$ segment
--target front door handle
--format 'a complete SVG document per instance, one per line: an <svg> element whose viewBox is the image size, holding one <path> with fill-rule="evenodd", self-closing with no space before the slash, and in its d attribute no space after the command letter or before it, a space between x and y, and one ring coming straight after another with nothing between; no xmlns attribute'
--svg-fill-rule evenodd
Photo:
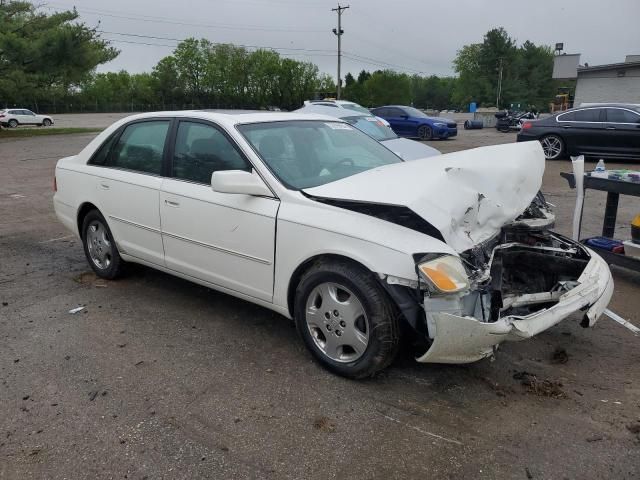
<svg viewBox="0 0 640 480"><path fill-rule="evenodd" d="M616 128L612 126L608 126L604 129L609 130L616 130Z"/></svg>
<svg viewBox="0 0 640 480"><path fill-rule="evenodd" d="M572 127L569 125L564 125L563 128L565 129L569 129Z"/></svg>
<svg viewBox="0 0 640 480"><path fill-rule="evenodd" d="M102 183L101 181L100 186L103 190L109 190L110 188L109 184L105 183Z"/></svg>
<svg viewBox="0 0 640 480"><path fill-rule="evenodd" d="M179 207L180 204L178 202L167 200L165 198L165 203L167 206L174 207Z"/></svg>

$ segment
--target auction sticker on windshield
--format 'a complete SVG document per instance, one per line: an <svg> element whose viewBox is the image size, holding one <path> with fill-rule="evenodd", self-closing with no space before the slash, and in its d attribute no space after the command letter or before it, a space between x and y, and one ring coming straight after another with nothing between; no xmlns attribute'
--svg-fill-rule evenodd
<svg viewBox="0 0 640 480"><path fill-rule="evenodd" d="M346 124L334 122L330 122L332 123L325 123L325 125L326 125L332 129L337 130L352 130L354 129L350 126Z"/></svg>

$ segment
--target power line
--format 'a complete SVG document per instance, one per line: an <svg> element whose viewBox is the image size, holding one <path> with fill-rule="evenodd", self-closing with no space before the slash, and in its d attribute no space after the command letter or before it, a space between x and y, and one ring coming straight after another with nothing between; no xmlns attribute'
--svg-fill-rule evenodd
<svg viewBox="0 0 640 480"><path fill-rule="evenodd" d="M175 48L178 46L176 44L172 45L157 43L153 43L138 41L118 39L107 38L108 41L112 42L130 44L136 45L153 46ZM302 56L311 58L319 56L322 57L332 57L336 55L333 53L299 53L277 52L281 55L289 57L292 56ZM267 49L270 47L255 47L261 49ZM237 46L244 46L242 45L234 45Z"/></svg>
<svg viewBox="0 0 640 480"><path fill-rule="evenodd" d="M278 47L258 45L238 44L233 43L235 46L247 48L278 50L285 50L298 51L313 52L330 53L334 50L322 49L310 49L295 47ZM117 35L160 40L168 40L182 42L186 40L186 39L147 35L107 31L101 30L97 30L97 32L112 35ZM228 42L210 42L214 45L222 45L229 44Z"/></svg>
<svg viewBox="0 0 640 480"><path fill-rule="evenodd" d="M169 20L159 17L139 14L129 13L125 15L111 10L103 10L81 7L77 11L81 13L96 16L102 16L127 20L132 21L138 21L150 23L157 23L206 28L258 31L297 33L320 33L324 30L293 29L286 27L275 27L256 25L218 24L210 24L196 23L185 20ZM63 5L49 4L49 6L42 7L51 10L56 10L56 8L69 8Z"/></svg>
<svg viewBox="0 0 640 480"><path fill-rule="evenodd" d="M386 62L373 58L359 55L354 53L344 52L343 56L352 60L359 61L365 63L382 67L386 67L395 68L408 71L419 74L425 73L425 72L400 65Z"/></svg>

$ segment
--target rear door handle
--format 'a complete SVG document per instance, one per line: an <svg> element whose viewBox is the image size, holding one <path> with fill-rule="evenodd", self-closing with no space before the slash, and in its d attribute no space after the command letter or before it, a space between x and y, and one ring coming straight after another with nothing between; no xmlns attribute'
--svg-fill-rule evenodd
<svg viewBox="0 0 640 480"><path fill-rule="evenodd" d="M569 129L572 127L569 125L564 125L563 128L565 129Z"/></svg>
<svg viewBox="0 0 640 480"><path fill-rule="evenodd" d="M609 130L616 130L616 128L611 126L608 126L604 129Z"/></svg>
<svg viewBox="0 0 640 480"><path fill-rule="evenodd" d="M180 204L178 202L167 200L165 198L165 203L167 206L174 207L179 207Z"/></svg>
<svg viewBox="0 0 640 480"><path fill-rule="evenodd" d="M110 188L109 184L105 183L102 183L101 181L100 186L103 190L109 190Z"/></svg>

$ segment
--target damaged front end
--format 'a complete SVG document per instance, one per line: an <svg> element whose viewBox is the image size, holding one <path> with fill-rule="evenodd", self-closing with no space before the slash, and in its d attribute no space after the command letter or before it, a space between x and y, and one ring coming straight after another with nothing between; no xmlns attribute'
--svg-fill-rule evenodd
<svg viewBox="0 0 640 480"><path fill-rule="evenodd" d="M545 208L537 208L535 200L532 207L493 238L462 253L459 257L426 255L416 259L417 270L423 287L418 289L423 297L424 320L429 346L426 352L417 359L421 362L452 363L469 363L491 355L495 347L503 341L515 341L529 338L554 325L576 312L582 312L582 326L593 326L608 304L613 292L613 282L608 266L599 256L580 244L548 230L553 221L553 215Z"/></svg>

